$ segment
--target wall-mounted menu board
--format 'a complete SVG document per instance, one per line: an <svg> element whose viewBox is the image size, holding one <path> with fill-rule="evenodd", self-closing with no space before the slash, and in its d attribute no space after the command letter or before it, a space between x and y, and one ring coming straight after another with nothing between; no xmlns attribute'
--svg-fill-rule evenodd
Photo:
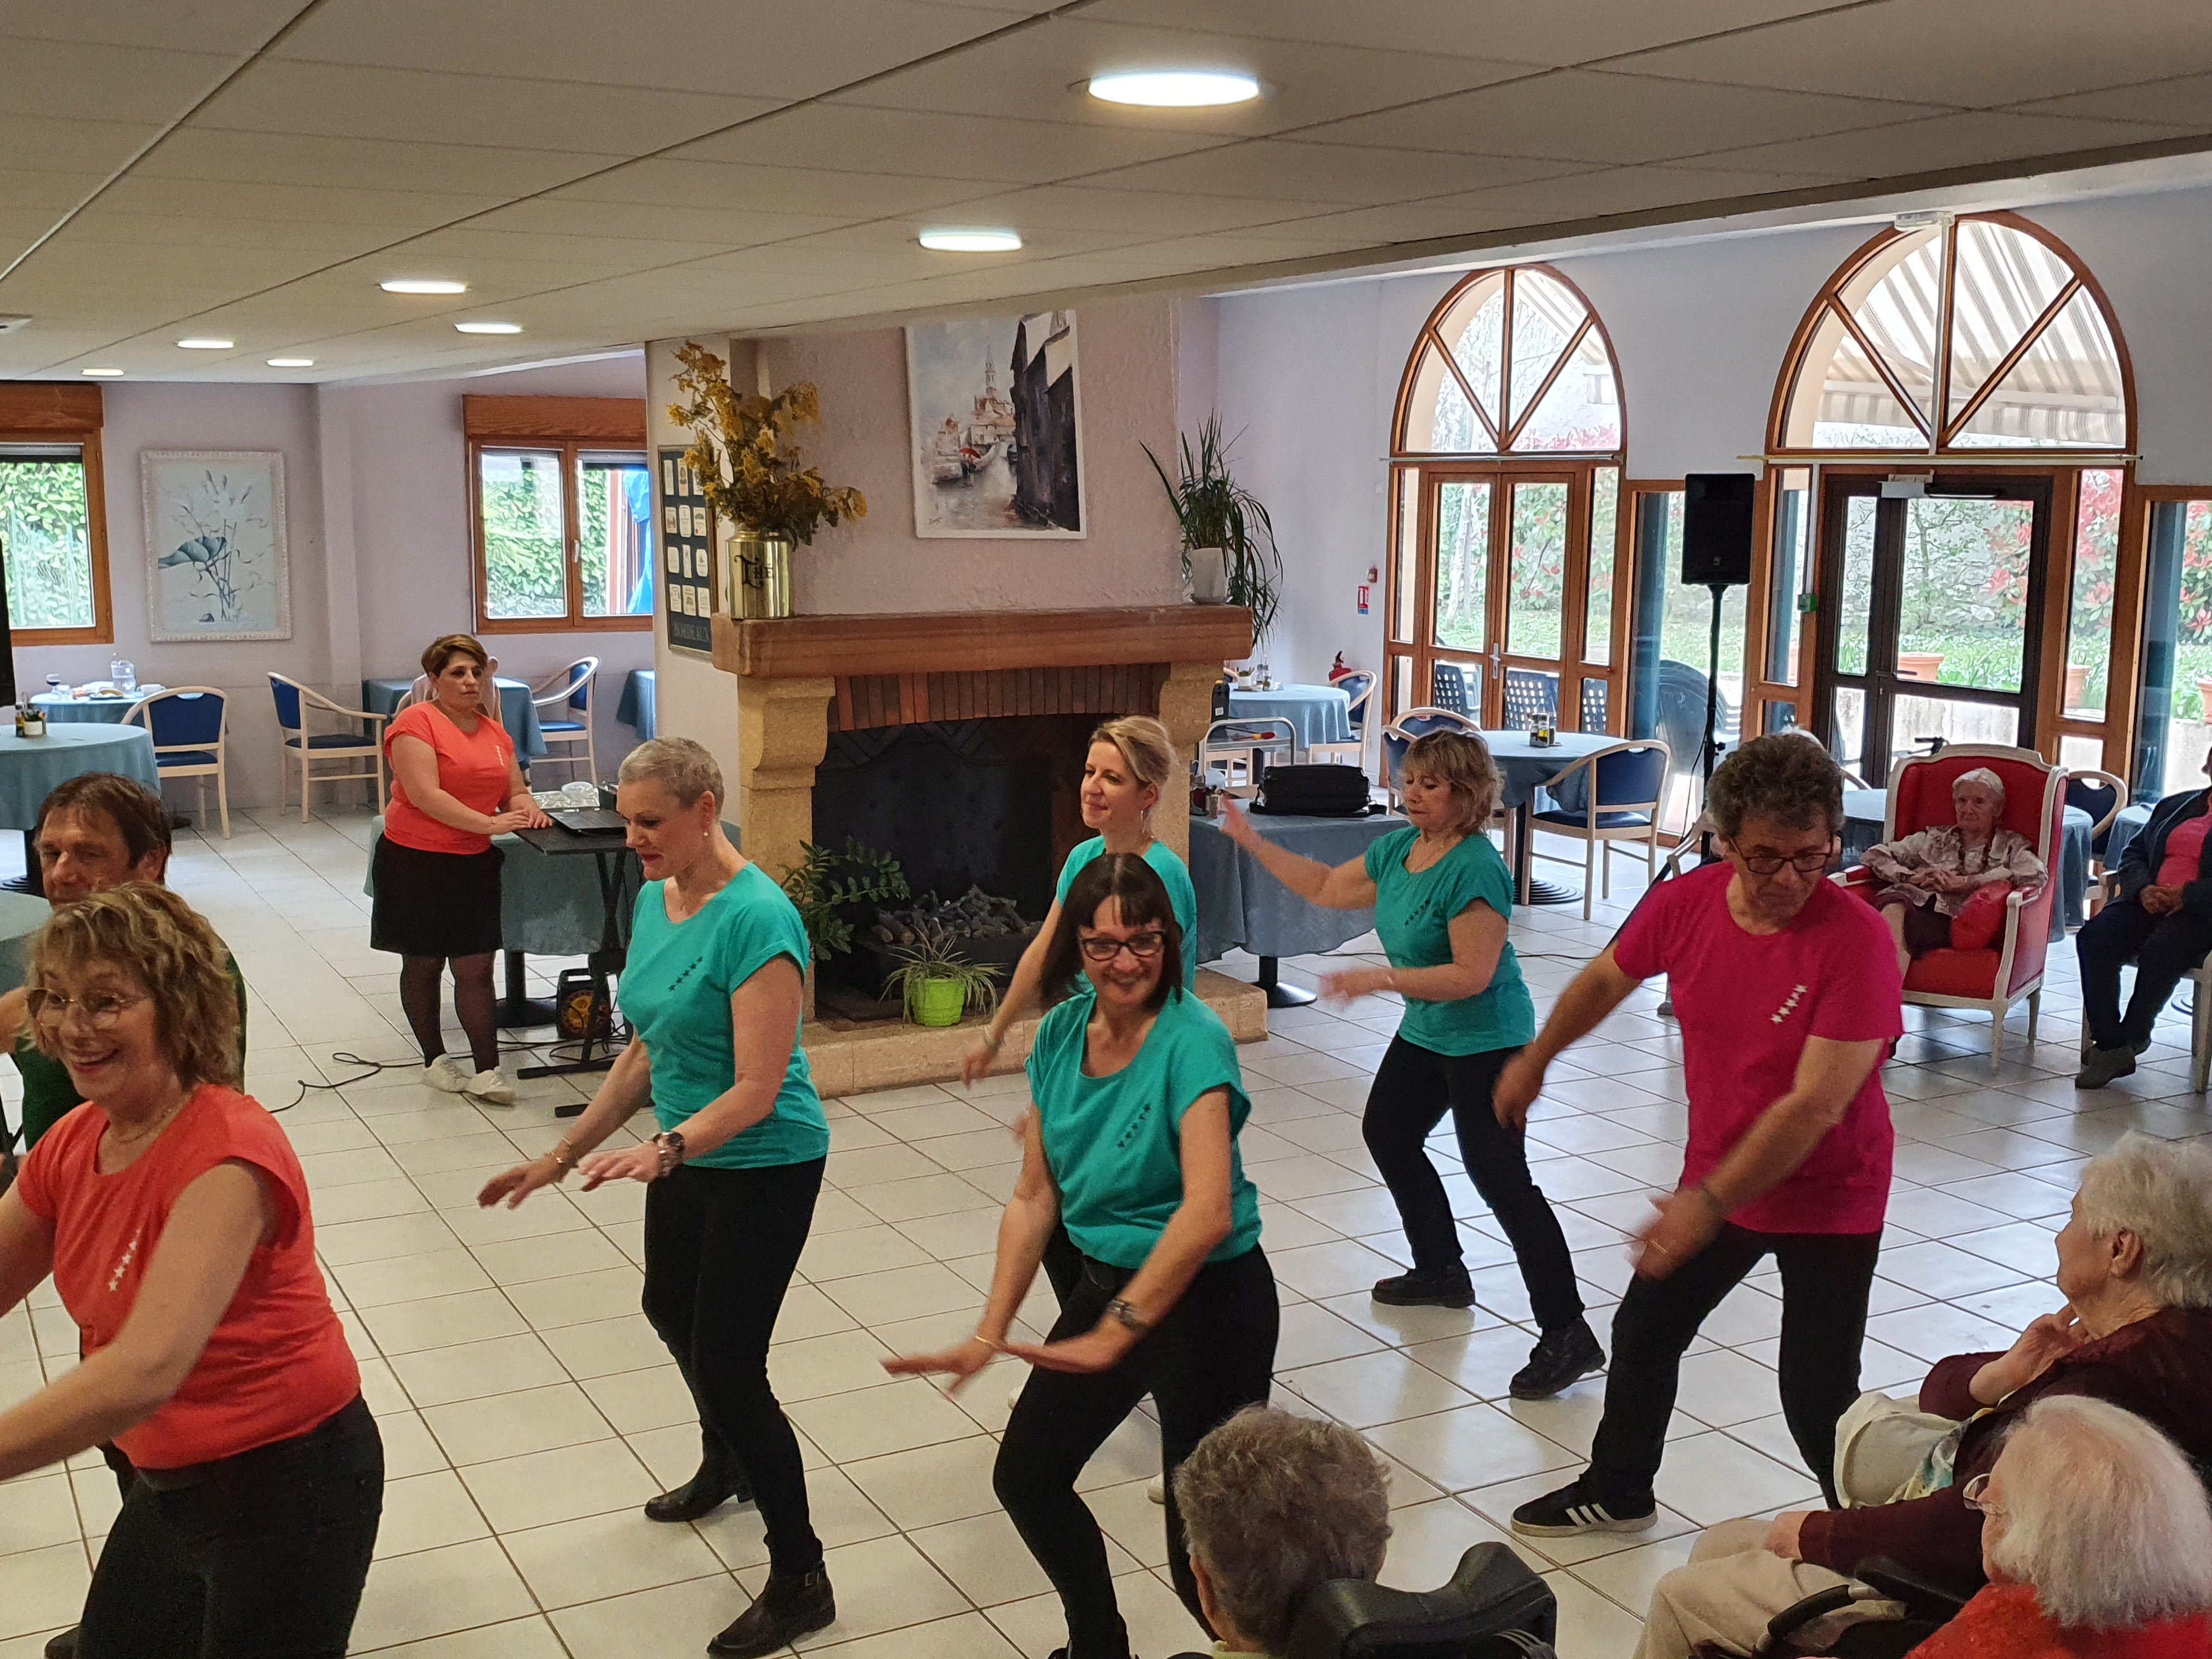
<svg viewBox="0 0 2212 1659"><path fill-rule="evenodd" d="M685 449L668 447L659 451L659 487L665 559L667 638L671 647L704 652L712 650L711 618L715 607L714 519L696 474L684 461Z"/></svg>

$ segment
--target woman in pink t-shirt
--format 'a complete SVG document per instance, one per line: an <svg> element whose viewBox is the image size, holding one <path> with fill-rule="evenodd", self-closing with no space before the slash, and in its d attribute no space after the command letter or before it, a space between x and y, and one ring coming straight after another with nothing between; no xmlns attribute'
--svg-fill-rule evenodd
<svg viewBox="0 0 2212 1659"><path fill-rule="evenodd" d="M1835 1423L1857 1395L1860 1352L1890 1182L1894 1137L1878 1068L1902 1026L1900 976L1887 928L1876 914L1824 878L1842 823L1841 773L1824 747L1778 734L1747 742L1714 773L1707 800L1724 860L1650 889L1616 938L1561 994L1544 1029L1504 1070L1494 1093L1501 1120L1524 1123L1552 1058L1592 1031L1645 980L1666 974L1680 1026L1689 1128L1682 1176L1639 1237L1636 1273L1615 1316L1604 1407L1587 1471L1573 1483L1516 1509L1513 1529L1532 1536L1646 1529L1656 1519L1653 1492L1685 1352L1704 1320L1768 1255L1776 1257L1783 1285L1778 1391L1790 1435L1832 1502ZM1603 1075L1623 1056L1616 1048L1586 1062Z"/></svg>
<svg viewBox="0 0 2212 1659"><path fill-rule="evenodd" d="M2149 1047L2154 1022L2183 975L2202 963L2212 951L2212 846L2207 832L2212 826L2212 792L2196 789L2168 796L2156 805L2145 828L2128 844L2117 872L2118 896L2090 918L2075 936L2084 1002L2084 1061L2075 1087L2096 1090L2134 1072L2136 1059ZM2130 961L2137 968L2133 992L2123 1017L2120 999L2121 969ZM2207 757L2206 774L2212 777L2212 757Z"/></svg>
<svg viewBox="0 0 2212 1659"><path fill-rule="evenodd" d="M428 1085L497 1105L514 1105L517 1096L499 1069L492 963L501 944L499 852L491 836L550 823L529 793L510 737L485 708L488 654L474 636L454 633L434 641L421 658L434 699L404 708L389 724L383 739L396 781L373 859L371 947L402 955L401 1002L422 1054ZM455 1008L471 1048L472 1067L465 1068L445 1054L439 986L448 962L453 973Z"/></svg>

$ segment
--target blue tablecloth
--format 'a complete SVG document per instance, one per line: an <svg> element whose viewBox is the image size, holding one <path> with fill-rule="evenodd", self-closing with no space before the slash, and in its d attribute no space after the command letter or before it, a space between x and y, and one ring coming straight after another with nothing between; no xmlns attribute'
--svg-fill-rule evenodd
<svg viewBox="0 0 2212 1659"><path fill-rule="evenodd" d="M1327 685L1287 684L1267 691L1230 690L1231 719L1279 718L1289 721L1297 735L1297 747L1302 753L1314 744L1352 742L1348 694Z"/></svg>
<svg viewBox="0 0 2212 1659"><path fill-rule="evenodd" d="M515 744L518 755L525 763L546 756L547 747L528 684L501 676L495 681L501 693L502 723ZM371 713L389 715L397 712L401 702L413 684L412 678L363 679L362 708Z"/></svg>
<svg viewBox="0 0 2212 1659"><path fill-rule="evenodd" d="M1509 810L1532 803L1539 789L1583 757L1623 740L1609 734L1559 732L1553 745L1543 748L1531 744L1525 731L1485 731L1480 732L1499 770L1503 785L1499 805ZM1577 811L1583 805L1581 800L1562 798L1558 802L1562 810Z"/></svg>
<svg viewBox="0 0 2212 1659"><path fill-rule="evenodd" d="M44 738L20 738L10 730L0 733L0 830L27 830L35 827L40 806L52 789L70 777L94 771L114 772L133 779L158 792L161 783L150 735L143 726L100 724L52 724Z"/></svg>
<svg viewBox="0 0 2212 1659"><path fill-rule="evenodd" d="M1190 869L1199 906L1199 959L1208 962L1240 945L1255 955L1281 957L1331 950L1374 927L1374 911L1332 909L1313 905L1291 891L1228 836L1217 820L1193 817L1190 824ZM1372 842L1408 823L1397 813L1352 819L1255 814L1252 822L1267 839L1305 856L1334 866L1360 857Z"/></svg>
<svg viewBox="0 0 2212 1659"><path fill-rule="evenodd" d="M0 994L22 985L27 969L27 948L31 937L52 913L46 898L0 890Z"/></svg>
<svg viewBox="0 0 2212 1659"><path fill-rule="evenodd" d="M2060 903L2053 911L2051 938L2057 941L2067 928L2078 927L2085 918L2085 898L2090 878L2090 835L2094 821L2083 810L2069 806L2064 809L2060 872ZM1881 842L1886 821L1887 791L1872 789L1844 791L1845 822L1842 844L1845 867L1856 866L1867 849ZM2112 842L2120 845L2120 829L2116 823ZM2108 867L2118 860L2116 853L2108 857Z"/></svg>
<svg viewBox="0 0 2212 1659"><path fill-rule="evenodd" d="M596 856L548 856L512 834L494 837L494 845L506 855L501 871L502 947L507 950L539 956L578 957L626 942L629 920L641 882L641 867L634 855L622 858L617 939L606 939L605 902ZM363 892L374 896L373 842L369 868L364 871ZM372 829L380 837L383 819L379 816Z"/></svg>
<svg viewBox="0 0 2212 1659"><path fill-rule="evenodd" d="M616 715L620 723L629 725L636 732L641 741L651 739L657 735L657 675L654 670L633 670L627 675Z"/></svg>
<svg viewBox="0 0 2212 1659"><path fill-rule="evenodd" d="M2153 809L2149 805L2135 805L2122 808L2116 817L2109 835L2104 862L2106 871L2117 870L2130 844L2147 827Z"/></svg>
<svg viewBox="0 0 2212 1659"><path fill-rule="evenodd" d="M58 695L41 693L30 699L45 714L50 724L119 724L140 698L137 696L112 698L77 698L66 694ZM140 695L150 695L166 688L157 686L144 689Z"/></svg>

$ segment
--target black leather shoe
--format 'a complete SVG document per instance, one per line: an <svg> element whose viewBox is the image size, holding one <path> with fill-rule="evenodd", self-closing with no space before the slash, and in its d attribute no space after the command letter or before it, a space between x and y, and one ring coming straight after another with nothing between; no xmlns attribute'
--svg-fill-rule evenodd
<svg viewBox="0 0 2212 1659"><path fill-rule="evenodd" d="M1382 1279L1374 1285L1371 1294L1375 1302L1393 1306L1433 1306L1461 1308L1471 1307L1475 1299L1469 1276L1463 1267L1443 1273L1413 1272Z"/></svg>
<svg viewBox="0 0 2212 1659"><path fill-rule="evenodd" d="M46 1659L76 1659L80 1626L73 1626L48 1638L43 1650Z"/></svg>
<svg viewBox="0 0 2212 1659"><path fill-rule="evenodd" d="M775 1653L798 1638L832 1624L836 1617L834 1595L825 1571L819 1569L804 1575L781 1576L771 1571L767 1585L750 1607L709 1643L706 1651L724 1659L746 1659Z"/></svg>
<svg viewBox="0 0 2212 1659"><path fill-rule="evenodd" d="M652 1521L665 1522L686 1522L703 1517L728 1500L750 1501L753 1494L743 1474L732 1468L720 1468L703 1464L688 1481L649 1500L644 1506L644 1514Z"/></svg>
<svg viewBox="0 0 2212 1659"><path fill-rule="evenodd" d="M1572 1325L1545 1333L1533 1350L1528 1363L1510 1380L1510 1393L1514 1399L1530 1401L1551 1398L1581 1377L1603 1369L1606 1354L1585 1321L1578 1320Z"/></svg>

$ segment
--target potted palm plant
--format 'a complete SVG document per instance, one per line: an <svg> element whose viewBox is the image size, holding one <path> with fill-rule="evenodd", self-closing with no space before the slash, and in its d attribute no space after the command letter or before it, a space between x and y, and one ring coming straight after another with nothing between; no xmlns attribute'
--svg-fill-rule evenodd
<svg viewBox="0 0 2212 1659"><path fill-rule="evenodd" d="M670 405L670 418L694 433L695 441L686 457L713 511L734 528L731 541L732 611L743 617L779 617L791 615L790 561L793 546L810 544L819 528L866 515L866 500L859 489L828 485L817 469L801 466L799 449L786 440L799 424L820 420L818 390L810 382L795 382L774 396L738 397L726 377L723 359L689 343L677 355L684 369L676 383L690 402Z"/></svg>
<svg viewBox="0 0 2212 1659"><path fill-rule="evenodd" d="M1197 603L1240 605L1252 610L1255 636L1266 635L1278 607L1284 571L1267 509L1257 497L1234 480L1226 457L1233 441L1224 441L1218 412L1200 427L1195 450L1188 434L1181 439L1181 475L1173 480L1147 445L1144 449L1166 492L1182 532L1184 570Z"/></svg>
<svg viewBox="0 0 2212 1659"><path fill-rule="evenodd" d="M996 1010L998 967L976 963L951 946L943 929L924 927L915 945L897 947L891 952L902 963L887 976L884 994L888 998L896 990L902 997L908 1019L921 1026L939 1027L957 1025L969 1008L988 1014Z"/></svg>

